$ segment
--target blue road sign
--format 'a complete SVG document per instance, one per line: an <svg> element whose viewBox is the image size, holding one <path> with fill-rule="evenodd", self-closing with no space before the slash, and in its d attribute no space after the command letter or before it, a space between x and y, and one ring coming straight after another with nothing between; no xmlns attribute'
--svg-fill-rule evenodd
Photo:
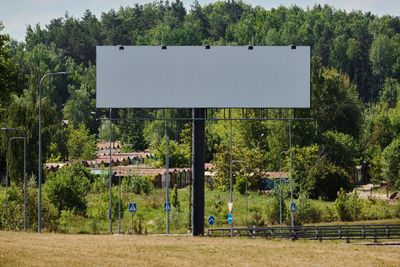
<svg viewBox="0 0 400 267"><path fill-rule="evenodd" d="M164 212L171 211L171 204L168 202L164 202L164 211L166 211Z"/></svg>
<svg viewBox="0 0 400 267"><path fill-rule="evenodd" d="M208 221L209 225L213 225L215 222L215 217L212 215L208 217Z"/></svg>
<svg viewBox="0 0 400 267"><path fill-rule="evenodd" d="M137 211L137 207L136 203L129 203L128 208L129 212L136 212Z"/></svg>
<svg viewBox="0 0 400 267"><path fill-rule="evenodd" d="M232 213L229 213L228 216L228 223L231 224L233 223L233 217Z"/></svg>
<svg viewBox="0 0 400 267"><path fill-rule="evenodd" d="M291 212L295 212L296 211L296 207L295 203L291 203L291 204L290 208Z"/></svg>

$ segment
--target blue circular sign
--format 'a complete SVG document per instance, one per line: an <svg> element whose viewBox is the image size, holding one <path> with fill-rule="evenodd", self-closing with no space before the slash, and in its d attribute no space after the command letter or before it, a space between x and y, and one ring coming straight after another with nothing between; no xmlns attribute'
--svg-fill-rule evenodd
<svg viewBox="0 0 400 267"><path fill-rule="evenodd" d="M229 213L228 216L228 223L231 224L233 223L233 217L232 213Z"/></svg>
<svg viewBox="0 0 400 267"><path fill-rule="evenodd" d="M209 225L213 225L215 222L215 217L212 215L208 217L208 221Z"/></svg>

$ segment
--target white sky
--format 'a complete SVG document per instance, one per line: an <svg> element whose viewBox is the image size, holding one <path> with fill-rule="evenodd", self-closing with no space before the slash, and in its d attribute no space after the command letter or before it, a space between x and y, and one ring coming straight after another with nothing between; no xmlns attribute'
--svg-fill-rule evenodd
<svg viewBox="0 0 400 267"><path fill-rule="evenodd" d="M34 25L38 23L43 27L47 24L54 18L63 17L66 11L72 16L77 17L82 17L86 9L89 9L99 18L102 12L108 11L111 9L119 9L120 6L127 6L136 3L142 3L154 2L147 0L0 0L0 21L2 21L5 27L4 32L10 34L12 38L20 41L24 41L26 29L26 25ZM296 1L292 0L285 1L273 0L245 0L243 1L254 6L259 5L268 9L272 7L276 7L281 5L288 6L295 4L303 8L310 7L317 3L322 4L328 4L338 9L344 9L348 11L355 10L369 11L375 14L380 15L389 14L395 16L400 16L400 0L333 0L329 1L323 0L318 1L306 0L300 0ZM194 0L183 0L187 9L189 9ZM209 0L198 0L201 5L217 1Z"/></svg>

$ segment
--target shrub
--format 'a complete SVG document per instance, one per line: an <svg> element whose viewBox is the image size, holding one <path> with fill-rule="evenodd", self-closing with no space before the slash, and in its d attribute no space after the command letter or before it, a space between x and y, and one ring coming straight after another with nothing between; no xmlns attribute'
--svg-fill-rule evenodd
<svg viewBox="0 0 400 267"><path fill-rule="evenodd" d="M156 229L156 231L161 232L165 229L165 213L161 212L159 212L155 217L153 221Z"/></svg>
<svg viewBox="0 0 400 267"><path fill-rule="evenodd" d="M251 220L250 224L253 226L264 226L265 224L265 222L262 215L262 211L261 208L254 206L252 207L249 208L249 209L251 216Z"/></svg>
<svg viewBox="0 0 400 267"><path fill-rule="evenodd" d="M88 217L96 221L96 222L102 220L108 219L109 201L109 192L106 192L102 194L100 198L93 199L89 204L86 213ZM112 193L112 217L113 221L117 220L118 218L119 205L118 188L113 188ZM121 201L121 217L123 217L124 213L123 211L126 209L126 206L122 198Z"/></svg>
<svg viewBox="0 0 400 267"><path fill-rule="evenodd" d="M183 213L176 209L172 209L170 213L170 220L171 224L176 228L174 229L179 229L182 225L183 221L184 223L183 217Z"/></svg>
<svg viewBox="0 0 400 267"><path fill-rule="evenodd" d="M246 191L246 187L247 177L243 176L237 176L236 179L234 187L234 190L238 191L241 195L245 195ZM249 188L249 184L247 184L247 188Z"/></svg>
<svg viewBox="0 0 400 267"><path fill-rule="evenodd" d="M368 201L364 207L363 214L365 219L387 219L391 217L391 213L389 208L389 204L387 202L380 200L368 200Z"/></svg>
<svg viewBox="0 0 400 267"><path fill-rule="evenodd" d="M394 217L399 218L400 218L400 201L397 201L397 202L394 207Z"/></svg>
<svg viewBox="0 0 400 267"><path fill-rule="evenodd" d="M299 197L297 201L297 209L294 215L295 215L295 219L296 225L300 225L306 223L316 223L321 221L321 212L312 202L308 197L307 193L300 193Z"/></svg>
<svg viewBox="0 0 400 267"><path fill-rule="evenodd" d="M175 210L179 212L180 212L180 203L178 195L178 189L176 184L175 184L172 192L171 199L171 204L174 209Z"/></svg>
<svg viewBox="0 0 400 267"><path fill-rule="evenodd" d="M326 211L322 213L322 221L327 222L332 222L338 220L338 218L335 206L334 205L332 206L327 206L325 210Z"/></svg>
<svg viewBox="0 0 400 267"><path fill-rule="evenodd" d="M153 191L154 187L152 183L149 178L140 176L127 176L122 182L122 187L126 189L126 191L137 194L142 194L142 193L147 195L151 192Z"/></svg>
<svg viewBox="0 0 400 267"><path fill-rule="evenodd" d="M337 194L337 197L334 204L336 211L338 216L341 221L349 221L351 220L351 216L348 207L348 200L349 198L343 188L340 188L340 190Z"/></svg>
<svg viewBox="0 0 400 267"><path fill-rule="evenodd" d="M91 185L91 192L96 193L102 193L106 192L109 188L109 177L106 177L106 175L102 175L99 177L95 177Z"/></svg>
<svg viewBox="0 0 400 267"><path fill-rule="evenodd" d="M138 211L140 212L135 212L137 213L133 215L133 229L132 229L134 234L136 234L141 235L146 233L147 231L145 227L144 226L144 217L142 213L142 212Z"/></svg>
<svg viewBox="0 0 400 267"><path fill-rule="evenodd" d="M65 233L69 232L68 231L68 226L73 222L74 218L74 211L72 210L62 210L60 216L58 225L61 230Z"/></svg>
<svg viewBox="0 0 400 267"><path fill-rule="evenodd" d="M48 196L49 200L55 205L59 212L63 210L74 209L78 212L86 212L86 196L89 190L90 181L92 177L88 169L87 169L81 164L74 164L70 166L62 168L56 172L51 172L48 176L47 180L43 188L44 193Z"/></svg>
<svg viewBox="0 0 400 267"><path fill-rule="evenodd" d="M7 210L0 212L1 217L0 224L0 229L22 230L24 226L24 201L22 188L16 187L13 182L7 193ZM42 203L42 225L44 229L52 232L57 230L58 211L45 195L43 196ZM33 189L28 189L27 194L27 228L33 231L37 231L37 190ZM5 207L6 196L1 201L1 207Z"/></svg>
<svg viewBox="0 0 400 267"><path fill-rule="evenodd" d="M282 213L280 213L280 207L279 194L274 194L272 197L267 200L266 209L266 217L268 222L272 224L277 224L280 222L280 218L281 214L282 216L283 223L286 219L285 216L287 209L286 205L285 204L283 199L282 202Z"/></svg>

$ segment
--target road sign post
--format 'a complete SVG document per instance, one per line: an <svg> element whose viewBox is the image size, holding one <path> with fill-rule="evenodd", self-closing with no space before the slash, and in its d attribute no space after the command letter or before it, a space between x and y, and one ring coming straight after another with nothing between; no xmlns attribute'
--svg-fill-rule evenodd
<svg viewBox="0 0 400 267"><path fill-rule="evenodd" d="M229 213L228 216L228 222L232 227L233 223L233 217L232 213Z"/></svg>
<svg viewBox="0 0 400 267"><path fill-rule="evenodd" d="M164 202L164 211L167 212L171 211L171 206L170 202Z"/></svg>
<svg viewBox="0 0 400 267"><path fill-rule="evenodd" d="M211 227L215 222L215 217L212 215L208 217L208 222Z"/></svg>
<svg viewBox="0 0 400 267"><path fill-rule="evenodd" d="M128 210L130 214L131 212L131 225L132 233L133 235L134 229L134 215L137 211L137 207L136 203L132 202L134 203L129 203L128 206Z"/></svg>

